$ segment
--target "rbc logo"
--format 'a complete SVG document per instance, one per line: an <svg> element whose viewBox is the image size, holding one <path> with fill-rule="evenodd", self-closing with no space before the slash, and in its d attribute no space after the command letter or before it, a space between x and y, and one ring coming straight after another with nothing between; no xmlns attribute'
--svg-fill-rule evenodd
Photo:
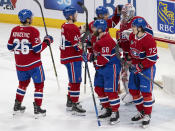
<svg viewBox="0 0 175 131"><path fill-rule="evenodd" d="M157 5L158 9L157 7L158 21L158 30L162 32L173 34L175 33L175 23L174 19L175 15L173 14L175 14L174 9L175 3L167 2L159 0L157 1Z"/></svg>
<svg viewBox="0 0 175 131"><path fill-rule="evenodd" d="M73 6L78 12L78 13L82 13L85 11L76 3L79 1L83 3L84 3L84 0L44 0L44 7L47 9L58 10L62 11L65 7L69 6Z"/></svg>

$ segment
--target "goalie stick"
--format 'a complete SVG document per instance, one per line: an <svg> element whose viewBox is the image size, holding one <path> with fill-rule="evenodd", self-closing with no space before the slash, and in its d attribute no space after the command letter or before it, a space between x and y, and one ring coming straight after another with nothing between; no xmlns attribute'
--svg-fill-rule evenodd
<svg viewBox="0 0 175 131"><path fill-rule="evenodd" d="M98 126L101 126L101 124L98 118L98 113L97 106L94 94L94 92L93 88L90 74L88 66L88 64L89 63L85 62L85 68L87 72L88 76L91 89L92 96L95 110L96 115L97 119ZM76 3L79 4L84 10L86 14L86 31L84 35L81 39L83 51L83 53L86 53L84 46L83 42L84 43L85 43L85 39L87 38L90 33L88 26L88 12L87 8L82 4L84 3L78 2Z"/></svg>
<svg viewBox="0 0 175 131"><path fill-rule="evenodd" d="M129 66L127 67L131 67L133 65L131 64L130 64L123 60L120 56L119 48L120 48L118 44L118 41L117 41L115 49L116 50L116 54L117 58L121 61L120 62L125 64ZM162 89L163 89L163 86L160 85L152 79L151 79L142 73L140 72L138 73L146 79L150 81Z"/></svg>
<svg viewBox="0 0 175 131"><path fill-rule="evenodd" d="M58 81L58 77L55 64L52 51L50 44L49 47L50 52L53 65L56 78L58 89L60 89L60 86ZM48 35L48 33L45 21L44 16L44 15L41 5L38 0L34 0L38 5L40 9L43 21L46 35Z"/></svg>

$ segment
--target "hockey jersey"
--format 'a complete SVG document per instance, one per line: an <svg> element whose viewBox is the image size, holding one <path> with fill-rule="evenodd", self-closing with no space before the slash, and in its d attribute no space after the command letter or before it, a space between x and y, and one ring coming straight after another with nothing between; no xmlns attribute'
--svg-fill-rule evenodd
<svg viewBox="0 0 175 131"><path fill-rule="evenodd" d="M44 42L41 42L40 38L40 34L38 30L35 28L31 26L18 26L14 28L13 28L11 32L10 38L9 39L8 44L7 46L9 50L14 51L15 58L16 64L16 66L17 70L21 71L25 71L30 70L36 67L41 65L41 58L40 54L47 46L48 45Z"/></svg>
<svg viewBox="0 0 175 131"><path fill-rule="evenodd" d="M131 56L132 64L137 64L141 63L143 65L144 69L148 68L154 65L156 62L158 58L157 53L157 48L156 43L154 39L151 34L145 33L142 37L138 38L137 37L137 36L132 33L131 33L129 37L130 45L130 51L129 55Z"/></svg>
<svg viewBox="0 0 175 131"><path fill-rule="evenodd" d="M114 40L113 40L109 34L110 33L105 32L105 33L95 44L93 48L93 52L96 58L95 65L96 69L100 68L106 65L107 63L112 62L113 62L112 59L114 56L116 59L116 55L115 48L116 44Z"/></svg>
<svg viewBox="0 0 175 131"><path fill-rule="evenodd" d="M127 30L131 29L132 23L135 19L139 18L143 18L139 16L135 16L135 17L131 19L131 20L126 23L124 23L121 21L120 27L120 31L117 32L116 35L117 40L119 36L120 41L119 39L119 45L123 50L124 54L128 54L130 49L129 46L130 44L128 39L123 35L122 36L122 32L125 30ZM153 33L152 29L150 25L147 25L147 29L146 32L153 35Z"/></svg>
<svg viewBox="0 0 175 131"><path fill-rule="evenodd" d="M78 46L79 41L80 43L80 31L78 27L74 24L64 23L61 28L61 33L62 41L60 46L61 56L60 54L61 58L61 62L62 64L66 64L70 62L81 61L82 61L82 51Z"/></svg>

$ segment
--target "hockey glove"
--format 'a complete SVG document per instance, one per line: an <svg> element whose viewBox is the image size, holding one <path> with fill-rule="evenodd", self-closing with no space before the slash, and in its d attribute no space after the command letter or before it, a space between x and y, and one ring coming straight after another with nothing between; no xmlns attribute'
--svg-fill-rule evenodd
<svg viewBox="0 0 175 131"><path fill-rule="evenodd" d="M49 47L52 42L53 44L53 37L49 35L48 35L44 37L44 42L46 42Z"/></svg>
<svg viewBox="0 0 175 131"><path fill-rule="evenodd" d="M129 71L135 73L133 74L137 74L143 71L143 65L141 64L135 64L137 65L132 65L129 67Z"/></svg>
<svg viewBox="0 0 175 131"><path fill-rule="evenodd" d="M127 29L129 30L124 30L122 33L122 37L127 39L128 41L129 39L129 37L132 32L132 29Z"/></svg>

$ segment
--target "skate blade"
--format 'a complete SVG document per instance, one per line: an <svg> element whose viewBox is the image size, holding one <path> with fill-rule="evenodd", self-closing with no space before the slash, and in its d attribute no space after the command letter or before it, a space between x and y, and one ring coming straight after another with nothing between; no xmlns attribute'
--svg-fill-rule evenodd
<svg viewBox="0 0 175 131"><path fill-rule="evenodd" d="M137 121L131 121L132 124L140 124L143 120L143 118Z"/></svg>
<svg viewBox="0 0 175 131"><path fill-rule="evenodd" d="M125 103L124 101L124 105L127 106L134 104L135 103L131 102Z"/></svg>
<svg viewBox="0 0 175 131"><path fill-rule="evenodd" d="M34 117L36 119L38 119L46 116L46 113L41 113L43 114L39 113L41 114L35 114Z"/></svg>
<svg viewBox="0 0 175 131"><path fill-rule="evenodd" d="M72 107L66 107L66 111L69 112L73 111L72 110Z"/></svg>
<svg viewBox="0 0 175 131"><path fill-rule="evenodd" d="M18 115L20 115L24 113L26 111L24 110L21 110L17 111L13 111L13 116Z"/></svg>
<svg viewBox="0 0 175 131"><path fill-rule="evenodd" d="M109 121L110 117L111 116L104 118L98 118L98 120L102 121L100 122L105 122Z"/></svg>
<svg viewBox="0 0 175 131"><path fill-rule="evenodd" d="M120 122L120 120L115 121L111 122L110 121L110 125L114 125Z"/></svg>
<svg viewBox="0 0 175 131"><path fill-rule="evenodd" d="M145 129L149 127L149 123L148 125L142 125L142 128Z"/></svg>
<svg viewBox="0 0 175 131"><path fill-rule="evenodd" d="M72 111L72 115L79 116L86 116L86 113L79 113L75 111Z"/></svg>

